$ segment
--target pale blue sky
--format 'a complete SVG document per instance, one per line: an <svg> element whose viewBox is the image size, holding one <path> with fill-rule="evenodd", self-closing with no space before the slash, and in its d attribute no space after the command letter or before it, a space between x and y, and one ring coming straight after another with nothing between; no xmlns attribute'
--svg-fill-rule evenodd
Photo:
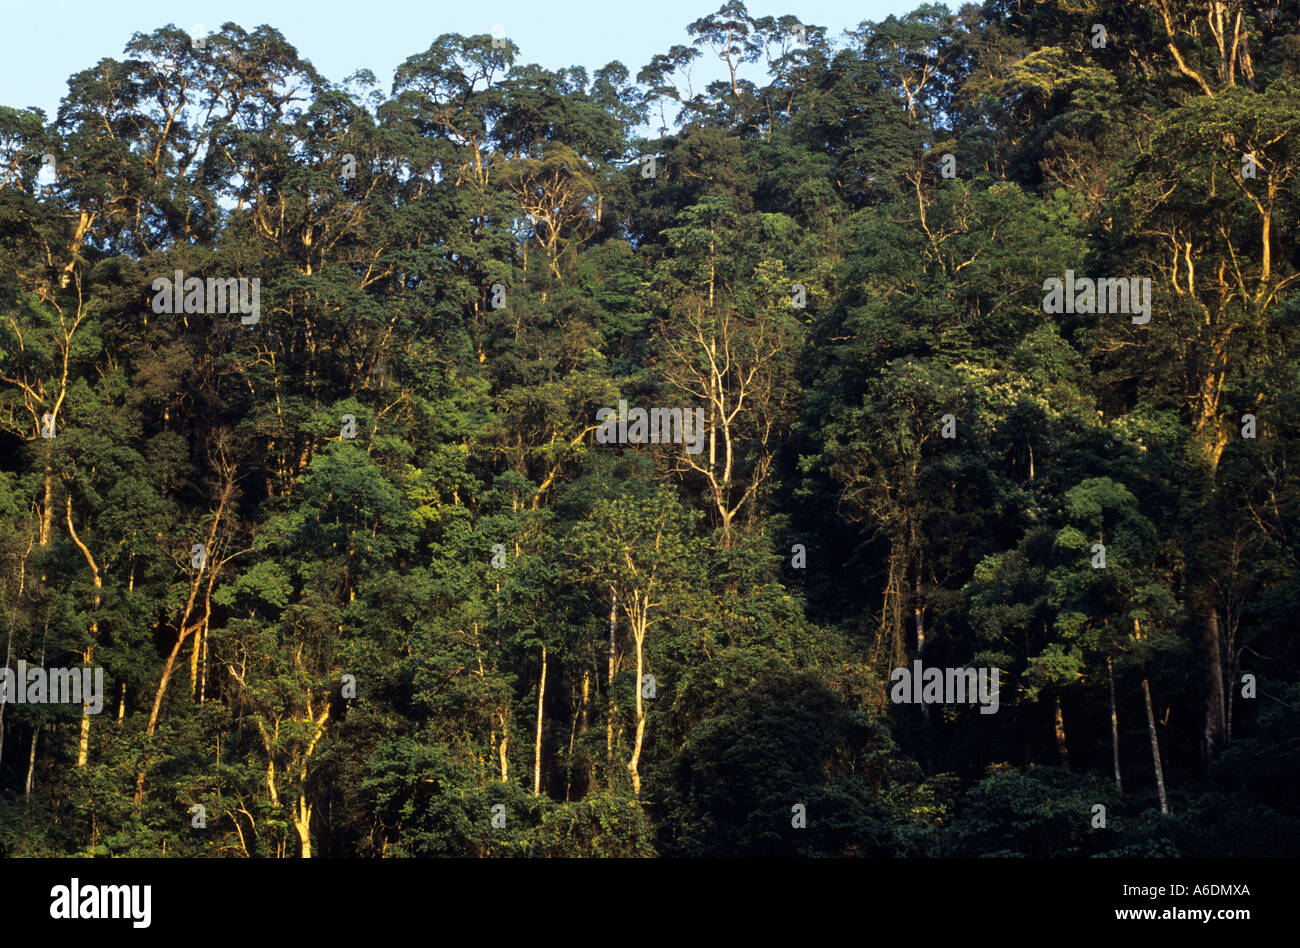
<svg viewBox="0 0 1300 948"><path fill-rule="evenodd" d="M684 27L717 9L723 0L481 0L453 3L442 0L259 0L228 0L222 3L149 0L16 0L5 5L0 32L0 104L16 107L38 106L53 119L68 76L106 57L119 58L133 32L147 33L170 22L183 29L201 26L214 29L231 20L250 30L264 23L275 27L330 80L337 82L361 68L371 68L385 92L390 88L393 71L407 57L426 48L440 33L489 34L498 23L520 48L520 60L553 69L578 64L593 70L615 59L624 62L633 76L654 54L689 40ZM923 0L753 0L746 5L753 16L793 14L806 24L825 26L833 38L864 20L877 21L915 9Z"/></svg>

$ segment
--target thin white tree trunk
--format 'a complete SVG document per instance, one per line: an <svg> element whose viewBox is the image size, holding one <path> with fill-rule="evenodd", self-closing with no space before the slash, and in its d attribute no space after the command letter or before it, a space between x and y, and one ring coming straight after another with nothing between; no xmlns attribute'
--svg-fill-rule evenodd
<svg viewBox="0 0 1300 948"><path fill-rule="evenodd" d="M1142 682L1149 732L1152 748L1155 775L1160 805L1161 813L1166 815L1168 810L1158 738L1148 679L1144 677Z"/></svg>
<svg viewBox="0 0 1300 948"><path fill-rule="evenodd" d="M536 723L534 766L533 793L534 797L540 795L540 774L544 716L544 700L547 666L547 649L543 645L541 656L542 660L538 691L538 699Z"/></svg>
<svg viewBox="0 0 1300 948"><path fill-rule="evenodd" d="M26 776L25 787L25 803L29 804L33 786L34 774L34 770L36 758L37 742L39 731L39 724L33 730L30 746L29 764Z"/></svg>

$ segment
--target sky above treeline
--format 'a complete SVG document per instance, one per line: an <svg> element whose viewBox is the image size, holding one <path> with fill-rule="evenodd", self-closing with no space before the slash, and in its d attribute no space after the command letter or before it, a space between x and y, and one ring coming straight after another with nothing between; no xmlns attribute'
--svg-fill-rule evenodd
<svg viewBox="0 0 1300 948"><path fill-rule="evenodd" d="M489 34L499 24L520 48L520 61L555 69L580 64L592 70L616 59L624 63L633 76L656 54L689 42L686 25L717 10L724 0L564 0L492 0L471 3L422 0L321 0L317 2L277 2L273 0L228 0L219 4L152 0L49 2L7 4L0 36L0 103L13 107L39 106L53 119L69 76L105 58L121 58L124 46L135 32L148 33L169 23L186 30L201 26L213 31L231 20L249 31L264 23L276 28L331 81L338 82L362 68L373 70L384 92L390 88L394 71L407 57L424 50L442 33ZM747 3L751 16L793 14L806 24L826 27L833 38L867 20L877 21L913 10L922 0L792 0L773 4ZM722 75L718 63L701 60L697 74L705 82Z"/></svg>

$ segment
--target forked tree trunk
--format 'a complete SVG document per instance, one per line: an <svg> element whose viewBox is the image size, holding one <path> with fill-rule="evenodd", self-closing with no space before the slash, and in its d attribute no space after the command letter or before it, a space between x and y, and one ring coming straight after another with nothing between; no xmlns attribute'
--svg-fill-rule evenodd
<svg viewBox="0 0 1300 948"><path fill-rule="evenodd" d="M298 798L293 817L294 824L300 838L300 854L302 859L308 859L312 857L312 847L310 835L310 822L313 806L306 802L305 793Z"/></svg>
<svg viewBox="0 0 1300 948"><path fill-rule="evenodd" d="M212 565L205 560L191 582L189 594L178 625L178 636L165 662L155 696L145 734L145 747L141 757L134 799L136 807L142 802L152 740L157 724L163 699L173 672L176 659L189 637L206 629L211 616L211 597L215 580L221 568L230 556ZM228 502L233 493L235 484L233 474L228 471L205 548L211 555L215 555L217 534ZM207 585L204 597L203 617L191 624L190 620L206 572Z"/></svg>
<svg viewBox="0 0 1300 948"><path fill-rule="evenodd" d="M639 773L639 758L642 750L645 727L645 716L642 693L643 658L646 629L646 615L643 612L632 621L635 643L636 655L635 702L636 727L633 750L628 768L632 778L634 794L639 796L641 784Z"/></svg>

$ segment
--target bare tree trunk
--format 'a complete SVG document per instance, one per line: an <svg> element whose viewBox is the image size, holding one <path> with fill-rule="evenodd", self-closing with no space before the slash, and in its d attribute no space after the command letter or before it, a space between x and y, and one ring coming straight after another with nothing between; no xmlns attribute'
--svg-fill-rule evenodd
<svg viewBox="0 0 1300 948"><path fill-rule="evenodd" d="M1062 705L1059 694L1055 696L1055 737L1062 768L1067 772L1071 771L1063 717Z"/></svg>
<svg viewBox="0 0 1300 948"><path fill-rule="evenodd" d="M25 787L25 804L29 805L33 786L35 762L36 758L37 742L39 731L39 724L34 727L30 744L29 763L26 776Z"/></svg>
<svg viewBox="0 0 1300 948"><path fill-rule="evenodd" d="M1120 759L1118 744L1118 730L1117 707L1115 693L1112 661L1108 656L1107 661L1111 729L1114 773L1117 791L1122 792L1122 785Z"/></svg>
<svg viewBox="0 0 1300 948"><path fill-rule="evenodd" d="M613 763L613 734L616 705L613 689L613 682L615 670L616 650L616 616L617 594L611 591L611 602L609 626L610 634L608 656L607 689L607 765L612 771Z"/></svg>
<svg viewBox="0 0 1300 948"><path fill-rule="evenodd" d="M540 793L540 775L544 714L544 700L547 666L547 651L544 645L541 654L542 660L538 691L538 699L536 725L534 764L533 795L537 797Z"/></svg>
<svg viewBox="0 0 1300 948"><path fill-rule="evenodd" d="M1167 814L1168 810L1164 779L1155 720L1148 679L1144 676L1142 683L1150 740L1152 747L1154 770L1162 815Z"/></svg>

